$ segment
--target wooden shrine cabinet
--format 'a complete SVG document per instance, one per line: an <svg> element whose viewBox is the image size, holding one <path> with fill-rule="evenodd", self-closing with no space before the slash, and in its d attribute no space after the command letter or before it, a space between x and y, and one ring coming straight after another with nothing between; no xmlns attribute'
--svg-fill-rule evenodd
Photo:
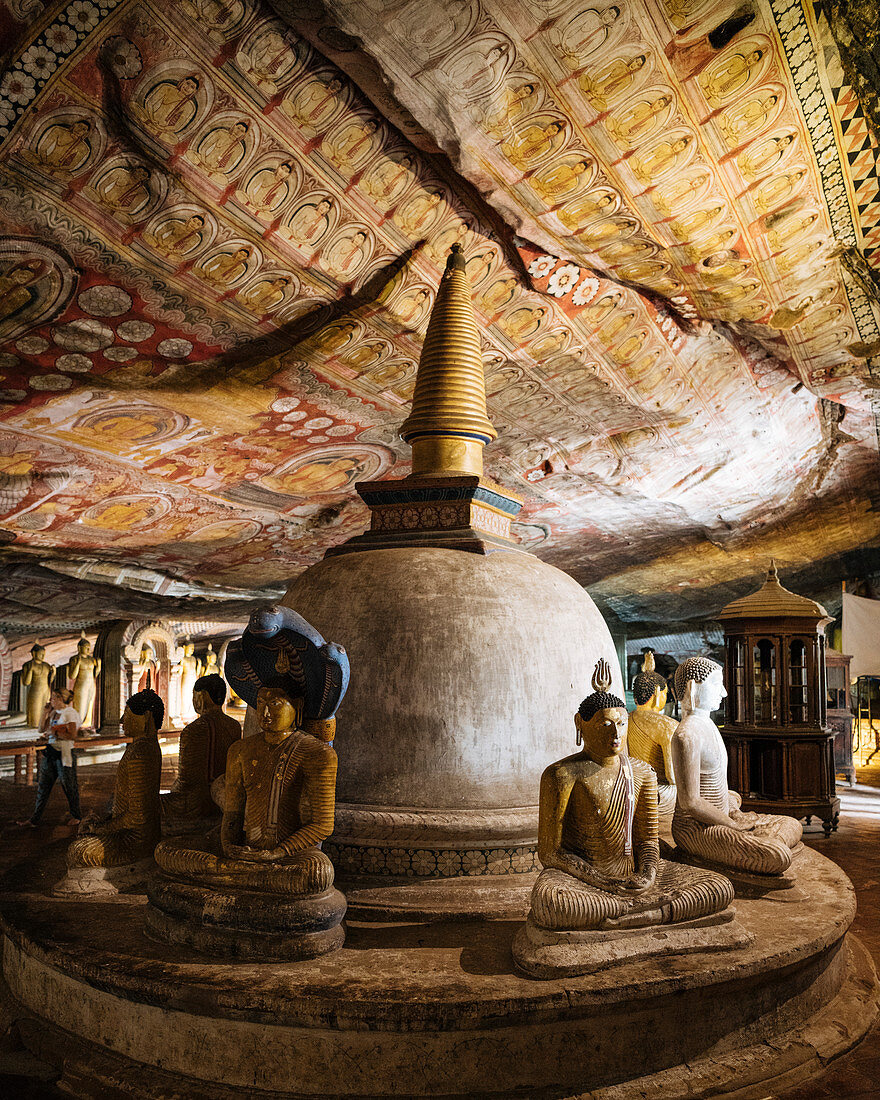
<svg viewBox="0 0 880 1100"><path fill-rule="evenodd" d="M826 721L826 671L824 626L831 621L820 604L784 589L773 562L766 583L756 593L732 602L717 616L725 631L726 684L728 692L727 719L721 732L729 753L729 784L743 797L743 809L804 818L821 817L826 837L837 825L840 806L835 784L834 733Z"/></svg>
<svg viewBox="0 0 880 1100"><path fill-rule="evenodd" d="M850 666L851 656L827 647L825 652L826 668L826 708L827 722L834 734L834 757L836 774L843 774L850 786L855 783L855 766L853 756L853 716L851 708L850 687Z"/></svg>

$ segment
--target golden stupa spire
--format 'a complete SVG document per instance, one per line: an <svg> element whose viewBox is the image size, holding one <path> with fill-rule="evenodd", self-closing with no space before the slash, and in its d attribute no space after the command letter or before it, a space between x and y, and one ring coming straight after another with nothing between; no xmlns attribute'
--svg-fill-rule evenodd
<svg viewBox="0 0 880 1100"><path fill-rule="evenodd" d="M419 363L411 414L402 426L401 435L412 447L413 475L483 475L483 447L498 435L487 417L484 374L479 338L461 246L454 244L437 293Z"/></svg>

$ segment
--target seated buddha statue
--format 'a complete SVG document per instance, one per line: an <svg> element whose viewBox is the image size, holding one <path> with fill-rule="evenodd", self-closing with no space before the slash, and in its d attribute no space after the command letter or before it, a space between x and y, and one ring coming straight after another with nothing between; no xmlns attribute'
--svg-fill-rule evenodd
<svg viewBox="0 0 880 1100"><path fill-rule="evenodd" d="M164 839L156 849L156 861L165 876L149 886L148 928L165 939L241 958L308 958L336 949L345 940L341 924L346 905L343 895L334 888L334 866L319 847L334 829L337 756L330 742L306 730L305 725L325 733L334 726L333 713L347 685L348 665L343 649L328 644L292 611L267 617L264 610L255 612L238 646L229 648L226 668L235 689L254 709L260 733L234 740L226 757L222 823L204 836L188 835Z"/></svg>
<svg viewBox="0 0 880 1100"><path fill-rule="evenodd" d="M217 673L197 678L193 688L193 706L198 717L181 731L177 778L170 792L160 797L164 822L171 828L184 829L198 826L218 812L211 793L211 784L225 772L227 753L233 743L241 739L242 730L239 722L224 713L223 708L227 694L227 684Z"/></svg>
<svg viewBox="0 0 880 1100"><path fill-rule="evenodd" d="M730 882L719 874L664 861L659 857L657 783L653 770L641 760L630 759L625 752L627 717L624 701L608 692L612 678L606 661L598 662L591 695L583 701L574 720L581 751L548 767L541 777L537 851L544 867L533 889L529 919L514 941L514 957L521 968L537 977L572 975L649 954L693 949L678 943L671 931L663 938L643 936L608 952L609 935L625 931L685 923L689 930L706 917L713 925L734 897Z"/></svg>
<svg viewBox="0 0 880 1100"><path fill-rule="evenodd" d="M156 852L156 861L165 872L197 882L296 896L325 892L333 885L333 866L317 846L333 832L337 757L333 747L302 730L303 698L290 696L288 686L280 679L260 688L255 705L261 735L237 739L228 750L225 777L225 803L219 838L211 834L203 839L163 840ZM310 811L307 820L303 818L302 803L305 796Z"/></svg>
<svg viewBox="0 0 880 1100"><path fill-rule="evenodd" d="M692 657L676 669L674 687L681 704L683 716L672 739L672 756L677 788L677 802L672 824L673 840L685 858L718 869L767 877L784 875L792 864L792 851L801 841L802 827L793 817L741 812L739 795L727 789L728 754L718 728L710 716L726 696L720 665L706 657Z"/></svg>
<svg viewBox="0 0 880 1100"><path fill-rule="evenodd" d="M641 672L633 679L632 690L637 709L629 714L627 737L628 756L650 764L657 777L659 819L661 827L669 828L676 805L676 792L671 752L671 742L677 723L663 713L667 701L668 689L666 680L655 671L654 654L650 651L645 654Z"/></svg>
<svg viewBox="0 0 880 1100"><path fill-rule="evenodd" d="M164 705L159 695L147 688L128 698L122 719L122 733L131 739L118 765L111 811L105 820L84 820L76 838L67 850L68 877L55 887L55 893L116 892L113 882L120 885L126 880L126 873L92 875L84 872L126 867L152 858L154 849L161 836L159 794L162 760L157 735L164 719Z"/></svg>

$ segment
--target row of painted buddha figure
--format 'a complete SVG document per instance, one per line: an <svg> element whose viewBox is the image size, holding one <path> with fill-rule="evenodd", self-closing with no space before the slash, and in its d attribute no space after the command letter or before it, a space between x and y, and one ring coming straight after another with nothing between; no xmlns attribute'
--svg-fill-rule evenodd
<svg viewBox="0 0 880 1100"><path fill-rule="evenodd" d="M337 758L332 745L335 717L307 718L309 691L302 653L315 652L321 679L344 663L345 676L337 682L334 711L348 684L345 652L318 638L308 652L300 635L287 630L261 666L253 664L267 647L265 615L250 635L254 648L232 686L253 705L260 734L242 738L239 724L222 712L227 686L219 676L204 677L195 683L194 706L200 716L182 732L179 772L173 791L159 798L161 759L156 734L163 720L161 699L148 689L128 699L122 726L132 740L119 766L112 814L107 821L86 828L69 849L69 869L118 866L154 857L164 876L149 889L148 926L165 937L240 957L308 958L341 945L345 899L333 886L335 869L319 845L333 833ZM591 694L582 702L574 720L580 751L548 767L540 780L538 854L543 867L532 892L529 925L547 933L610 933L702 921L727 911L735 892L728 875L779 880L788 870L802 830L794 819L741 812L739 797L727 789L727 753L712 716L725 694L720 666L705 658L690 658L678 668L674 683L684 716L678 725L660 715L667 683L649 668L634 683L637 711L628 717L624 702L609 692L612 677L606 661L598 663ZM673 845L661 860L659 821L671 815ZM528 957L514 949L515 959L528 971ZM222 805L222 821L211 820Z"/></svg>

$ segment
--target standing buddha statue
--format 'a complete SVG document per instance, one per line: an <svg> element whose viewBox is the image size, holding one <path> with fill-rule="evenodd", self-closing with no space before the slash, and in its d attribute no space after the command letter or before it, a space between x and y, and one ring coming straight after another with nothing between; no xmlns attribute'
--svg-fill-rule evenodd
<svg viewBox="0 0 880 1100"><path fill-rule="evenodd" d="M25 663L22 668L21 684L28 688L26 707L27 724L31 729L39 730L46 706L49 700L55 675L55 668L45 660L45 648L37 642L31 649L31 660Z"/></svg>
<svg viewBox="0 0 880 1100"><path fill-rule="evenodd" d="M656 672L654 654L649 651L645 654L641 672L633 679L632 691L637 708L629 715L627 739L629 755L650 765L657 776L659 818L661 827L666 829L670 828L676 802L676 792L670 742L678 724L663 713L667 701L668 687L666 679Z"/></svg>
<svg viewBox="0 0 880 1100"><path fill-rule="evenodd" d="M180 661L180 706L179 711L182 718L188 722L197 717L193 709L192 694L196 680L202 675L202 663L194 654L195 645L186 641Z"/></svg>
<svg viewBox="0 0 880 1100"><path fill-rule="evenodd" d="M674 684L683 715L672 740L672 753L677 789L677 802L672 825L672 834L677 848L688 861L726 872L743 872L764 881L768 888L773 888L773 878L785 875L791 867L793 852L800 844L803 828L793 817L741 812L739 795L727 788L728 754L719 731L711 716L726 696L721 665L705 657L691 657L676 669Z"/></svg>
<svg viewBox="0 0 880 1100"><path fill-rule="evenodd" d="M68 681L73 681L73 706L80 717L81 727L92 727L94 716L93 712L96 695L96 681L101 669L101 660L91 655L91 644L83 633L77 644L77 653L68 661L67 672Z"/></svg>
<svg viewBox="0 0 880 1100"><path fill-rule="evenodd" d="M712 926L731 920L732 913L719 918L733 899L732 885L721 875L660 860L659 850L656 776L642 760L630 760L625 752L627 717L624 701L608 693L612 677L606 660L599 660L593 680L594 693L583 700L574 720L581 751L549 766L541 776L537 851L544 867L533 889L529 919L514 941L513 952L518 966L534 976L548 978L589 972L612 964L657 953L731 946L730 929L717 936ZM638 935L638 930L664 925L665 936ZM741 944L743 934L737 930L733 938Z"/></svg>

